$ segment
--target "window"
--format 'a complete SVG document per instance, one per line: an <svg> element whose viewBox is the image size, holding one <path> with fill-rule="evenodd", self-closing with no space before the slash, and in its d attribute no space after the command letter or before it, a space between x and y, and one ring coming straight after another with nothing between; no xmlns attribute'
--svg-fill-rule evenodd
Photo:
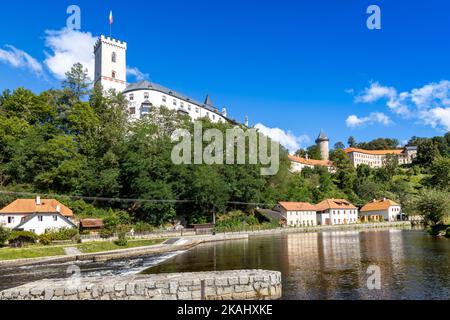
<svg viewBox="0 0 450 320"><path fill-rule="evenodd" d="M188 109L190 112L192 108L191 105L188 105Z"/></svg>
<svg viewBox="0 0 450 320"><path fill-rule="evenodd" d="M117 60L116 54L114 51L112 54L112 59L111 59L113 63L116 63L116 58Z"/></svg>
<svg viewBox="0 0 450 320"><path fill-rule="evenodd" d="M163 96L162 99L163 102L165 103L167 100L166 96Z"/></svg>
<svg viewBox="0 0 450 320"><path fill-rule="evenodd" d="M56 222L58 221L58 216L56 215L53 216L53 221Z"/></svg>
<svg viewBox="0 0 450 320"><path fill-rule="evenodd" d="M115 79L116 77L116 72L114 71L112 71L112 78Z"/></svg>
<svg viewBox="0 0 450 320"><path fill-rule="evenodd" d="M149 94L150 93L146 92L144 94L144 99L149 99Z"/></svg>
<svg viewBox="0 0 450 320"><path fill-rule="evenodd" d="M174 104L172 105L177 106L177 102L174 98L173 103Z"/></svg>
<svg viewBox="0 0 450 320"><path fill-rule="evenodd" d="M38 220L39 222L43 222L43 216L38 216Z"/></svg>
<svg viewBox="0 0 450 320"><path fill-rule="evenodd" d="M215 115L212 115L213 120L215 120L216 116L215 118Z"/></svg>
<svg viewBox="0 0 450 320"><path fill-rule="evenodd" d="M14 223L14 217L8 217L8 224L10 224Z"/></svg>
<svg viewBox="0 0 450 320"><path fill-rule="evenodd" d="M129 113L133 115L136 114L136 108L135 107L131 107Z"/></svg>
<svg viewBox="0 0 450 320"><path fill-rule="evenodd" d="M129 100L132 101L134 101L134 94L130 94L129 96Z"/></svg>
<svg viewBox="0 0 450 320"><path fill-rule="evenodd" d="M195 111L197 112L195 113L199 113L200 111L198 107L197 107Z"/></svg>
<svg viewBox="0 0 450 320"><path fill-rule="evenodd" d="M181 108L184 108L184 103L182 101L180 104Z"/></svg>

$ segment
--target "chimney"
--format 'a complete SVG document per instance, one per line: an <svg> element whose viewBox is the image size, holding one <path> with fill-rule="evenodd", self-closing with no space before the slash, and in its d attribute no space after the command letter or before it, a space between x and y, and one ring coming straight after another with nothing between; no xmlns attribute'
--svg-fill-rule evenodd
<svg viewBox="0 0 450 320"><path fill-rule="evenodd" d="M222 114L225 118L226 117L228 116L227 111L226 107L225 109L224 107L222 110Z"/></svg>
<svg viewBox="0 0 450 320"><path fill-rule="evenodd" d="M308 159L309 161L309 154L307 152L305 157L307 161Z"/></svg>
<svg viewBox="0 0 450 320"><path fill-rule="evenodd" d="M57 205L56 208L56 212L61 213L61 209L60 205Z"/></svg>
<svg viewBox="0 0 450 320"><path fill-rule="evenodd" d="M38 196L36 198L36 205L41 205L41 198L42 197Z"/></svg>
<svg viewBox="0 0 450 320"><path fill-rule="evenodd" d="M249 119L248 114L245 119L245 125L248 129L249 125Z"/></svg>
<svg viewBox="0 0 450 320"><path fill-rule="evenodd" d="M387 201L387 198L383 198L383 202Z"/></svg>

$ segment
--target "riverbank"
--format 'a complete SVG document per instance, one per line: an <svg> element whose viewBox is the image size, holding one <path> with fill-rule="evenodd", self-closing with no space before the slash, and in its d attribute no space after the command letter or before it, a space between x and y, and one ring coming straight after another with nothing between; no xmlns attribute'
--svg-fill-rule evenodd
<svg viewBox="0 0 450 320"><path fill-rule="evenodd" d="M193 248L199 244L207 242L243 239L248 239L248 234L220 234L215 236L211 235L201 236L194 236L183 238L178 238L170 239L161 244L148 246L136 247L125 249L98 252L94 253L75 254L62 256L56 256L21 259L0 261L0 266L11 267L16 267L39 264L50 263L64 263L80 261L105 262L112 260L123 259L147 255L167 253L187 250Z"/></svg>
<svg viewBox="0 0 450 320"><path fill-rule="evenodd" d="M195 236L191 235L178 238L171 238L179 241L168 240L173 243L168 243L157 245L133 246L132 248L112 250L105 250L98 252L87 252L79 254L70 255L56 254L53 256L35 257L23 259L5 260L0 260L0 266L19 266L43 263L63 263L77 261L94 261L98 262L138 256L188 250L204 242L233 240L240 239L245 239L251 236L266 235L280 233L305 233L331 231L350 230L365 230L381 228L410 228L412 224L408 221L400 221L396 222L385 222L347 225L321 226L297 228L281 228L264 230L224 233L213 235ZM58 247L47 247L51 254L57 248L63 248L68 246L60 246ZM158 241L153 234L149 240L141 239L138 241ZM100 242L92 242L79 245L88 247Z"/></svg>

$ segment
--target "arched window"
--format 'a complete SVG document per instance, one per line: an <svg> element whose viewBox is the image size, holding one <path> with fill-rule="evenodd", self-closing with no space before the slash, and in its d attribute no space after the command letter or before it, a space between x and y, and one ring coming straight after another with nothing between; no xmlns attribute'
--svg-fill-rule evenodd
<svg viewBox="0 0 450 320"><path fill-rule="evenodd" d="M116 54L114 51L112 54L112 62L115 63L116 63Z"/></svg>
<svg viewBox="0 0 450 320"><path fill-rule="evenodd" d="M114 71L112 71L112 78L115 79L116 77L116 72Z"/></svg>

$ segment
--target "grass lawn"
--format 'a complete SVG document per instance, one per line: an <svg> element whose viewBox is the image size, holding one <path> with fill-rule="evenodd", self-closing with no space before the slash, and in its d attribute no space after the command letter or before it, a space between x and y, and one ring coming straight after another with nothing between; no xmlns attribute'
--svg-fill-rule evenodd
<svg viewBox="0 0 450 320"><path fill-rule="evenodd" d="M89 243L60 246L49 246L45 247L39 246L32 246L24 248L0 248L0 260L10 260L45 257L65 255L64 247L75 247L83 253L96 253L104 251L109 251L132 248L155 245L163 242L167 239L156 239L154 240L144 240L128 241L128 246L121 247L110 241L95 242Z"/></svg>
<svg viewBox="0 0 450 320"><path fill-rule="evenodd" d="M156 239L154 240L144 240L128 241L128 245L122 247L117 245L113 242L109 241L101 242L95 242L87 243L76 245L76 248L83 253L95 253L105 251L110 251L123 249L140 247L156 245L161 243L165 241L165 239Z"/></svg>
<svg viewBox="0 0 450 320"><path fill-rule="evenodd" d="M64 248L60 247L48 247L39 247L17 248L0 248L0 260L11 260L22 259L43 257L58 256L65 255Z"/></svg>

